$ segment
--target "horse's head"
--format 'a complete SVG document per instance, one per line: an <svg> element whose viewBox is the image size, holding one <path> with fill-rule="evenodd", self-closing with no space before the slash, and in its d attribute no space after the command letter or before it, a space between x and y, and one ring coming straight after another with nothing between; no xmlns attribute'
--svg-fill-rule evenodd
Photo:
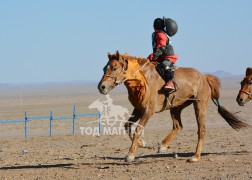
<svg viewBox="0 0 252 180"><path fill-rule="evenodd" d="M116 86L121 83L124 80L127 68L127 61L124 55L120 55L118 51L116 53L111 55L109 52L108 55L109 60L106 66L103 68L104 74L101 80L98 85L98 88L101 94L106 94Z"/></svg>
<svg viewBox="0 0 252 180"><path fill-rule="evenodd" d="M240 106L244 106L245 103L252 99L252 68L247 68L246 72L246 76L245 77L241 82L241 88L239 92L236 100L237 102Z"/></svg>

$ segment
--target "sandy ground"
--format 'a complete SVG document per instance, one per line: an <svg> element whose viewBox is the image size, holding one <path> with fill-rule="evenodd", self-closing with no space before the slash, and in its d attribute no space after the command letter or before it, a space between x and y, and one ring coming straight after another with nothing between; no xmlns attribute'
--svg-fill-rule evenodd
<svg viewBox="0 0 252 180"><path fill-rule="evenodd" d="M24 139L23 123L7 125L0 124L0 179L132 179L193 179L252 179L252 129L245 129L238 131L233 130L218 113L214 104L210 102L206 120L206 136L200 161L196 163L187 163L187 159L191 157L195 151L197 140L197 128L193 108L189 107L182 112L182 120L184 128L171 143L166 154L157 154L158 145L170 131L172 127L169 111L156 114L151 118L144 131L144 138L147 143L147 148L138 148L135 162L127 164L124 160L131 143L127 135L107 135L95 136L82 134L79 128L91 121L97 121L97 117L88 117L76 119L76 134L71 136L71 120L53 122L53 136L49 138L49 120L36 120L29 122L29 131L28 138ZM95 109L89 109L88 105L99 98L105 100L104 96L100 95L96 89L96 85L67 84L67 85L31 87L0 87L0 119L23 119L25 111L30 116L43 116L48 115L52 109L55 117L71 115L73 103L77 108L77 113L86 113L95 112ZM245 119L247 123L252 124L252 105L250 101L245 107L238 106L235 100L239 87L240 77L227 79L222 79L221 100L222 105L232 112L240 112L236 114ZM132 112L132 107L128 101L125 89L123 85L110 94L114 101L114 105L119 105L127 108Z"/></svg>

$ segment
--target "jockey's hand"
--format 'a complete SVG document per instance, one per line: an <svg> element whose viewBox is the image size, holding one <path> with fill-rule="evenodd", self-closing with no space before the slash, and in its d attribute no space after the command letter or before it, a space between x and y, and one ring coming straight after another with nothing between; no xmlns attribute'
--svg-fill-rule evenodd
<svg viewBox="0 0 252 180"><path fill-rule="evenodd" d="M162 49L161 51L158 47L154 53L153 52L155 58L156 55L157 58L163 54Z"/></svg>
<svg viewBox="0 0 252 180"><path fill-rule="evenodd" d="M153 56L151 61L153 62L157 60L158 56L154 56L156 55Z"/></svg>
<svg viewBox="0 0 252 180"><path fill-rule="evenodd" d="M153 57L153 53L151 54L146 58L149 59L151 62L153 58Z"/></svg>

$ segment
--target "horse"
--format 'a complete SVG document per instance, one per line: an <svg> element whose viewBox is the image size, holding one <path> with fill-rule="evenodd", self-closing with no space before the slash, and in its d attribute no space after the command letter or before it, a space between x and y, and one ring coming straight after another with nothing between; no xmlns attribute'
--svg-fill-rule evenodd
<svg viewBox="0 0 252 180"><path fill-rule="evenodd" d="M242 128L249 127L249 125L242 121L219 104L219 96L220 80L215 76L208 74L205 75L193 68L180 67L174 70L175 75L174 80L177 88L175 92L171 92L168 97L167 94L163 89L165 82L157 71L156 68L156 64L145 58L131 56L127 54L121 54L117 50L115 54L108 53L108 58L109 60L103 69L104 73L103 76L98 84L98 89L100 93L106 95L119 84L124 83L128 91L128 98L134 108L131 116L125 124L125 130L127 131L132 142L125 160L128 162L134 161L137 146L144 147L146 143L140 137L143 129L146 125L151 116L164 110L170 110L170 114L173 122L173 128L169 134L163 139L158 151L160 153L165 153L168 145L178 132L183 129L181 118L181 114L182 110L192 104L193 104L195 111L196 119L198 127L198 141L195 154L187 161L191 162L195 162L199 161L201 155L202 147L205 135L205 117L210 99L212 99L215 104L218 108L219 113L233 129L238 130ZM131 124L138 121L138 125L133 135L131 133Z"/></svg>
<svg viewBox="0 0 252 180"><path fill-rule="evenodd" d="M252 99L252 67L248 67L246 70L246 73L244 78L241 82L241 87L238 94L236 99L237 103L241 106L244 106L248 101Z"/></svg>

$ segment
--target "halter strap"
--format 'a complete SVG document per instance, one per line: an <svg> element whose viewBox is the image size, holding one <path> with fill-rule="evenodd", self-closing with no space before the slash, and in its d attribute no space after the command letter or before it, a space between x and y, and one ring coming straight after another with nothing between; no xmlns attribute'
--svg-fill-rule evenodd
<svg viewBox="0 0 252 180"><path fill-rule="evenodd" d="M123 62L123 67L119 74L117 76L111 75L105 75L105 77L109 77L110 78L115 79L115 86L118 86L116 85L121 84L117 82L117 78L123 73L124 74L126 72L124 68L125 68L125 62L126 62L125 58L123 58L124 64Z"/></svg>
<svg viewBox="0 0 252 180"><path fill-rule="evenodd" d="M241 93L244 93L248 95L251 95L251 92L243 91L245 90L240 90Z"/></svg>

